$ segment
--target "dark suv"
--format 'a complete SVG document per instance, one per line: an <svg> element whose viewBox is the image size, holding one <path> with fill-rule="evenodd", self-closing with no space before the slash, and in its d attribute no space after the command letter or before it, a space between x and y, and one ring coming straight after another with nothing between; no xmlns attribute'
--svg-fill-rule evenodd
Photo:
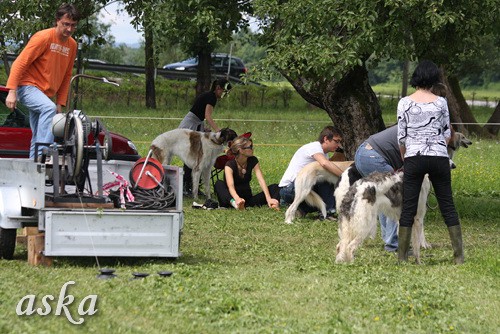
<svg viewBox="0 0 500 334"><path fill-rule="evenodd" d="M240 58L234 57L224 53L213 53L212 56L211 69L217 74L227 74L228 70L230 75L238 78L243 75L247 73L247 69ZM181 71L187 71L196 72L198 65L198 58L194 57L175 63L164 65L162 69Z"/></svg>

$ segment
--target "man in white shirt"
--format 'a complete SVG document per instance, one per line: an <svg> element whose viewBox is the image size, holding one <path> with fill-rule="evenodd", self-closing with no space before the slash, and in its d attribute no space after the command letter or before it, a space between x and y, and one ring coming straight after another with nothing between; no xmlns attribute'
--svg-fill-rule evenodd
<svg viewBox="0 0 500 334"><path fill-rule="evenodd" d="M295 194L295 180L300 170L308 164L315 161L319 162L321 166L335 175L340 176L343 170L329 160L328 153L336 151L340 147L342 139L342 134L340 130L333 126L326 126L321 132L317 141L306 144L299 148L294 155L291 160L279 184L281 205L288 205L293 202ZM323 200L326 206L327 214L327 219L333 219L335 210L334 185L327 182L319 182L312 188ZM303 202L299 206L299 212L302 215L318 210Z"/></svg>

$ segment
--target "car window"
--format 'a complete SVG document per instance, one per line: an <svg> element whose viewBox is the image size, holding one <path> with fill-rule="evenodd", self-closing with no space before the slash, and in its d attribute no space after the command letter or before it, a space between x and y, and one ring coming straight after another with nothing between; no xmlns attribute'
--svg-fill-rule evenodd
<svg viewBox="0 0 500 334"><path fill-rule="evenodd" d="M198 63L198 62L197 58L191 58L184 60L179 63L185 64L194 65Z"/></svg>

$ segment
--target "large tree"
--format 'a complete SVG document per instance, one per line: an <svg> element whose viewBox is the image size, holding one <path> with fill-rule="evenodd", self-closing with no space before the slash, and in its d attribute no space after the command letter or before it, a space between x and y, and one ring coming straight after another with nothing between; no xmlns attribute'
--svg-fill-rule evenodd
<svg viewBox="0 0 500 334"><path fill-rule="evenodd" d="M493 11L492 1L459 1L461 6L469 6L477 10L479 4L487 3L475 17L465 15L463 10L453 5L452 0L374 0L370 1L358 0L313 1L299 0L254 0L255 11L262 21L263 41L268 48L267 65L277 68L307 101L327 111L333 122L343 130L348 158L352 158L358 144L371 134L384 128L379 105L369 84L365 64L368 58L375 59L390 57L403 60L408 59L416 60L428 56L444 67L450 65L457 56L454 52L445 62L430 51L442 50L446 54L446 49L452 47L447 40L446 33L454 23L469 24L470 28L460 30L460 37L464 38L476 32L481 32L474 20L488 11Z"/></svg>
<svg viewBox="0 0 500 334"><path fill-rule="evenodd" d="M287 79L306 101L325 110L333 121L344 133L344 145L348 158L352 158L355 147L370 134L383 129L384 125L377 97L369 85L365 63L372 54L382 49L379 44L381 25L379 21L379 2L346 0L334 1L306 1L300 0L280 1L256 0L254 4L256 12L261 19L263 32L262 40L268 49L265 65L277 68Z"/></svg>

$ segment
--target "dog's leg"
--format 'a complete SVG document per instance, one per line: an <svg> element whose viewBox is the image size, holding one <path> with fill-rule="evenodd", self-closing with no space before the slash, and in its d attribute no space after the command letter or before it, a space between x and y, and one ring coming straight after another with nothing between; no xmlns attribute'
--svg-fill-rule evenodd
<svg viewBox="0 0 500 334"><path fill-rule="evenodd" d="M295 214L301 202L306 198L307 194L311 191L312 185L309 187L306 186L311 183L305 181L300 174L295 181L295 193L294 200L287 210L285 214L285 224L292 224L295 217Z"/></svg>
<svg viewBox="0 0 500 334"><path fill-rule="evenodd" d="M342 263L346 261L346 248L349 242L347 233L346 228L347 220L342 217L343 216L339 217L339 227L338 229L339 241L336 247L337 254L336 257L336 263Z"/></svg>
<svg viewBox="0 0 500 334"><path fill-rule="evenodd" d="M193 182L192 186L192 190L193 198L196 199L198 198L198 194L200 178L200 171L199 166L196 166L192 171L192 182Z"/></svg>
<svg viewBox="0 0 500 334"><path fill-rule="evenodd" d="M420 250L422 240L421 239L423 234L422 227L423 227L422 222L420 219L415 219L414 222L412 229L412 240L411 240L413 251L416 261L417 265L421 263Z"/></svg>
<svg viewBox="0 0 500 334"><path fill-rule="evenodd" d="M285 216L285 223L288 224L292 224L295 217L295 214L297 210L298 206L301 202L302 201L298 201L298 197L295 197L294 201L292 203L286 211Z"/></svg>
<svg viewBox="0 0 500 334"><path fill-rule="evenodd" d="M424 218L426 213L427 207L427 201L430 190L430 181L427 174L424 178L419 196L419 201L414 224L418 219L421 226L419 230L420 236L419 238L421 246L426 249L431 249L431 244L427 242L425 237L424 230Z"/></svg>
<svg viewBox="0 0 500 334"><path fill-rule="evenodd" d="M207 199L211 199L210 176L211 168L211 166L210 165L209 167L204 169L203 172L203 174L204 188L206 196Z"/></svg>

